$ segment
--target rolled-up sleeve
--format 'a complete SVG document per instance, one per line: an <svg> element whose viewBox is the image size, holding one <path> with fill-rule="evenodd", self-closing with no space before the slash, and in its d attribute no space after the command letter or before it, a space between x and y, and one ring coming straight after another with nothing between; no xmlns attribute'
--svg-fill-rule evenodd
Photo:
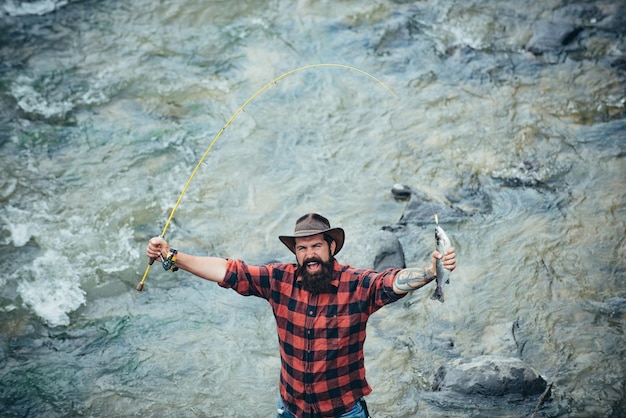
<svg viewBox="0 0 626 418"><path fill-rule="evenodd" d="M224 280L218 284L222 287L232 289L244 296L255 296L268 299L270 292L270 279L272 272L270 266L249 266L241 260L227 259L227 271Z"/></svg>
<svg viewBox="0 0 626 418"><path fill-rule="evenodd" d="M404 297L406 294L396 294L393 290L393 283L395 276L400 270L391 268L379 273L370 272L372 273L366 275L366 281L370 283L369 287L369 306L370 314L378 310L386 305L394 302Z"/></svg>

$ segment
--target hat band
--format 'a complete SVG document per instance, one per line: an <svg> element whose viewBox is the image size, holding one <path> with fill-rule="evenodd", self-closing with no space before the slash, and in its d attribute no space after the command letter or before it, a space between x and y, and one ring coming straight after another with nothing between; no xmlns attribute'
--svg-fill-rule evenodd
<svg viewBox="0 0 626 418"><path fill-rule="evenodd" d="M323 233L327 231L329 229L324 229L326 230L303 230L295 231L294 233L295 235L304 234L314 234Z"/></svg>

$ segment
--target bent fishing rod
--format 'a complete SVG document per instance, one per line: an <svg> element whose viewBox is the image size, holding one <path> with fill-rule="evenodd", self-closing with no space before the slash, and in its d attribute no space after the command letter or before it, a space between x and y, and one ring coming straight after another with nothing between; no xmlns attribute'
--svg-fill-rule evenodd
<svg viewBox="0 0 626 418"><path fill-rule="evenodd" d="M190 175L181 192L174 206L171 211L160 236L164 238L176 211L180 204L191 182L206 158L220 137L233 121L245 108L249 104L271 86L283 79L293 74L301 71L323 67L344 69L353 71L363 75L374 81L383 87L391 94L397 98L396 93L382 81L365 71L352 66L340 64L328 63L321 63L303 66L284 73L264 85L247 99L233 114L215 136L208 146ZM144 284L152 265L156 259L151 257L142 278L136 288L139 292L143 290ZM171 260L166 260L161 256L166 271L171 265Z"/></svg>

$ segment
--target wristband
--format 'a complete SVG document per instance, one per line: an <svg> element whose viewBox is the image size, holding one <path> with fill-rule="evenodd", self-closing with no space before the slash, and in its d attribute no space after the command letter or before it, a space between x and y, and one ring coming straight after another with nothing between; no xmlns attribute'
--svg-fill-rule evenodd
<svg viewBox="0 0 626 418"><path fill-rule="evenodd" d="M162 262L164 270L168 271L169 270L173 271L174 272L178 270L178 267L175 266L176 260L177 250L173 249L171 249L169 254L167 258Z"/></svg>

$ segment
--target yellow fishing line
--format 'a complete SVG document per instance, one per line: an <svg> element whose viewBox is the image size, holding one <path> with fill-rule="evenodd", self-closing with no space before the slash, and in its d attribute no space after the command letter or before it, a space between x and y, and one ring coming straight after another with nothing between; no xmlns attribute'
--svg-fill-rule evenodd
<svg viewBox="0 0 626 418"><path fill-rule="evenodd" d="M320 64L314 64L303 66L287 72L273 79L258 90L244 102L228 120L214 138L207 148L192 172L176 202L169 216L160 237L165 237L165 234L178 207L192 180L209 153L223 133L232 122L246 106L269 87L284 78L301 71L314 68L325 67L341 68L357 72L370 78L382 86L397 99L396 93L388 86L383 82L377 78L363 70L348 65L329 63L322 63ZM142 280L137 286L137 290L141 291L149 272L154 259L151 259L145 271Z"/></svg>

